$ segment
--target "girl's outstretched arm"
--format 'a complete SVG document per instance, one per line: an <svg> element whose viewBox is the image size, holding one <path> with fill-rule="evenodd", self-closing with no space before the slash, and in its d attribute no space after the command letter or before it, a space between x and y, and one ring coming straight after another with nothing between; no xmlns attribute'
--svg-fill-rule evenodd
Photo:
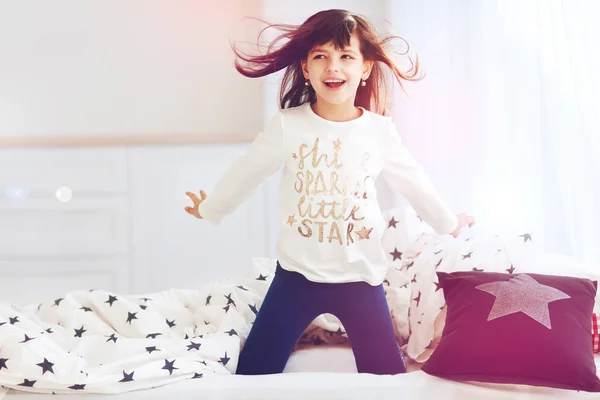
<svg viewBox="0 0 600 400"><path fill-rule="evenodd" d="M464 217L459 218L447 207L421 166L413 157L402 142L394 123L389 117L389 125L386 133L387 143L386 148L387 152L384 166L382 172L383 177L394 191L404 196L419 216L439 234L451 234L457 236L465 221ZM467 224L472 225L470 219Z"/></svg>
<svg viewBox="0 0 600 400"><path fill-rule="evenodd" d="M214 224L218 224L224 217L232 212L248 198L252 195L260 184L279 169L283 161L283 150L282 115L280 111L269 123L264 130L253 142L247 152L237 159L216 185L212 193L200 202L198 206L198 214L204 219Z"/></svg>

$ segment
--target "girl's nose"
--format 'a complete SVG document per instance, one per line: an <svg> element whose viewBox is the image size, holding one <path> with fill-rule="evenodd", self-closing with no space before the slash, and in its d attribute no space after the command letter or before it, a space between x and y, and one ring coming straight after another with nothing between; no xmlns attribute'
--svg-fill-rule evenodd
<svg viewBox="0 0 600 400"><path fill-rule="evenodd" d="M337 63L338 62L332 61L334 62L330 62L327 66L327 71L330 72L339 71L339 67Z"/></svg>

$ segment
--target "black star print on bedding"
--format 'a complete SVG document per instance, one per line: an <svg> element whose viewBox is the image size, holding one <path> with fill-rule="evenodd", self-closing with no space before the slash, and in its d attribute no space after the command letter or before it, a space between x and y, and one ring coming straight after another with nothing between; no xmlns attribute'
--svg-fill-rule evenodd
<svg viewBox="0 0 600 400"><path fill-rule="evenodd" d="M530 233L526 233L518 236L521 237L522 237L524 242L531 241L532 239L532 235Z"/></svg>
<svg viewBox="0 0 600 400"><path fill-rule="evenodd" d="M398 260L402 260L402 253L397 250L397 248L393 248L395 249L391 252L390 253L392 256L392 261Z"/></svg>
<svg viewBox="0 0 600 400"><path fill-rule="evenodd" d="M124 371L123 372L123 379L122 379L118 382L132 382L133 380L133 376L135 372L136 371L133 371L130 373L129 374Z"/></svg>
<svg viewBox="0 0 600 400"><path fill-rule="evenodd" d="M420 290L417 297L413 299L416 303L417 307L418 307L421 300L421 293Z"/></svg>
<svg viewBox="0 0 600 400"><path fill-rule="evenodd" d="M236 306L234 301L231 298L231 294L232 296L231 292L230 294L225 296L227 300L227 305L233 305L234 307Z"/></svg>
<svg viewBox="0 0 600 400"><path fill-rule="evenodd" d="M106 342L113 341L115 343L116 343L118 338L116 337L114 333L110 335L106 341Z"/></svg>
<svg viewBox="0 0 600 400"><path fill-rule="evenodd" d="M174 367L174 364L176 360L170 361L169 361L165 359L165 366L161 368L164 369L168 370L170 375L172 375L173 371L180 368Z"/></svg>
<svg viewBox="0 0 600 400"><path fill-rule="evenodd" d="M79 329L74 329L75 333L74 337L79 337L81 338L84 332L86 332L87 331L83 328L85 327L83 326Z"/></svg>
<svg viewBox="0 0 600 400"><path fill-rule="evenodd" d="M128 312L127 323L131 324L131 320L132 321L137 319L137 313L134 313Z"/></svg>
<svg viewBox="0 0 600 400"><path fill-rule="evenodd" d="M258 315L258 308L257 310L256 304L252 305L249 305L249 307L254 314L257 315Z"/></svg>
<svg viewBox="0 0 600 400"><path fill-rule="evenodd" d="M113 303L118 300L116 296L109 295L109 297L107 301L105 302L108 303L112 308Z"/></svg>
<svg viewBox="0 0 600 400"><path fill-rule="evenodd" d="M195 350L200 350L201 343L196 343L192 341L191 341L189 345L187 346L188 350L188 351Z"/></svg>
<svg viewBox="0 0 600 400"><path fill-rule="evenodd" d="M18 343L26 343L34 339L36 339L32 337L31 339L26 333L24 336L24 340Z"/></svg>
<svg viewBox="0 0 600 400"><path fill-rule="evenodd" d="M220 358L220 362L224 365L228 365L227 364L230 360L231 359L227 356L227 352L226 351L224 357Z"/></svg>
<svg viewBox="0 0 600 400"><path fill-rule="evenodd" d="M45 358L44 357L44 361L41 363L35 364L42 368L42 375L48 372L54 373L53 368L52 368L54 364L50 362Z"/></svg>

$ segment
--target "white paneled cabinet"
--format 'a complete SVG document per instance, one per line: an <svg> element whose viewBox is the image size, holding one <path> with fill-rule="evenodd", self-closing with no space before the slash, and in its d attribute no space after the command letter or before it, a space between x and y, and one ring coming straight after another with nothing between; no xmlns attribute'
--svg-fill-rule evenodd
<svg viewBox="0 0 600 400"><path fill-rule="evenodd" d="M192 203L185 195L186 191L198 191L203 188L210 196L210 191L235 158L245 150L246 145L215 145L198 147L151 147L132 149L130 157L133 238L132 243L133 289L137 292L145 290L158 290L170 287L194 288L216 279L225 279L249 269L252 257L265 255L268 224L264 218L268 209L265 197L266 186L260 187L253 196L216 226L188 215L183 208Z"/></svg>
<svg viewBox="0 0 600 400"><path fill-rule="evenodd" d="M144 293L177 287L194 288L216 279L224 279L250 268L251 257L269 255L269 219L272 197L269 184L262 186L249 200L217 226L193 218L182 210L188 202L184 191L204 189L209 192L223 172L244 149L246 145L216 145L212 146L166 146L49 149L4 149L0 151L0 301L27 303L45 300L72 290L95 288L126 293Z"/></svg>
<svg viewBox="0 0 600 400"><path fill-rule="evenodd" d="M74 189L72 199L67 202L61 202L56 197L38 198L4 202L0 208L0 255L7 257L33 256L39 257L125 255L128 251L129 228L128 223L128 200L126 196L112 197L86 198Z"/></svg>
<svg viewBox="0 0 600 400"><path fill-rule="evenodd" d="M67 292L74 290L98 288L97 289L111 290L123 293L128 290L128 270L129 256L113 257L51 257L38 257L24 256L0 262L0 301L6 301L16 304L24 304L62 297Z"/></svg>

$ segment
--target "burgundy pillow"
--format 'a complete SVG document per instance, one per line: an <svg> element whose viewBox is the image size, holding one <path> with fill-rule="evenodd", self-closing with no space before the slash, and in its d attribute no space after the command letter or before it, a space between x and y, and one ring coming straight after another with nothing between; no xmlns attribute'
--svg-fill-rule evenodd
<svg viewBox="0 0 600 400"><path fill-rule="evenodd" d="M510 274L479 272L457 272L451 273L437 272L439 283L442 288L447 305L446 322L439 345L421 369L426 373L443 378L464 381L519 384L598 392L600 388L600 380L597 375L590 338L592 314L598 282L580 278L531 274Z"/></svg>

